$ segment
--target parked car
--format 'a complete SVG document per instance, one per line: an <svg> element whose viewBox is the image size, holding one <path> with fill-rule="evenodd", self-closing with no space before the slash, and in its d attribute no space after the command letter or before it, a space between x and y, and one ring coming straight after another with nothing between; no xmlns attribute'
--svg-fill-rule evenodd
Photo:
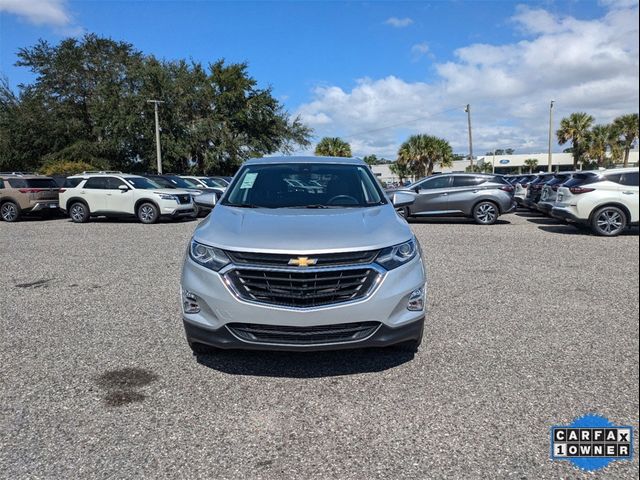
<svg viewBox="0 0 640 480"><path fill-rule="evenodd" d="M4 222L17 222L23 215L36 214L42 216L49 216L58 212L59 200L59 188L53 178L39 175L22 173L0 173L0 216Z"/></svg>
<svg viewBox="0 0 640 480"><path fill-rule="evenodd" d="M177 175L169 174L144 174L143 176L150 179L163 188L176 189L180 189L189 192L191 195L196 196L205 193L214 193L217 200L224 193L224 189L217 187L213 188L208 186L204 187L197 182ZM195 216L205 215L211 210L210 208L200 207L194 204L195 212Z"/></svg>
<svg viewBox="0 0 640 480"><path fill-rule="evenodd" d="M472 218L479 224L489 225L495 223L500 215L511 212L517 207L513 197L514 189L508 182L499 176L487 174L444 174L427 177L409 186L405 189L414 192L417 196L414 203L399 210L400 214L406 218L417 217L442 216L463 216Z"/></svg>
<svg viewBox="0 0 640 480"><path fill-rule="evenodd" d="M515 190L514 193L514 198L517 204L521 206L524 205L524 201L526 197L529 183L537 178L537 174L530 174L519 177L513 184Z"/></svg>
<svg viewBox="0 0 640 480"><path fill-rule="evenodd" d="M540 199L536 205L536 208L543 213L549 215L555 203L557 195L557 191L560 186L569 180L570 180L574 172L560 172L555 174L553 178L545 183L541 191Z"/></svg>
<svg viewBox="0 0 640 480"><path fill-rule="evenodd" d="M414 353L420 344L424 325L426 276L419 245L408 224L396 214L394 207L377 183L369 167L361 159L318 157L269 157L245 161L232 185L213 211L195 230L183 265L181 288L184 327L189 345L197 353L217 348L292 350L316 350L398 345ZM287 180L316 181L322 186L321 191L295 189ZM415 194L397 191L392 198L397 208L414 202ZM212 195L201 195L195 199L201 203L213 201Z"/></svg>
<svg viewBox="0 0 640 480"><path fill-rule="evenodd" d="M526 195L523 202L524 206L530 209L536 209L536 206L541 197L542 189L546 183L554 178L555 173L541 173L536 176L536 178L529 182Z"/></svg>
<svg viewBox="0 0 640 480"><path fill-rule="evenodd" d="M188 176L186 175L181 177L197 185L198 188L207 189L214 189L218 191L220 197L224 192L229 184L226 180L220 177L194 176Z"/></svg>
<svg viewBox="0 0 640 480"><path fill-rule="evenodd" d="M603 236L615 236L621 234L627 226L638 225L639 217L639 169L635 167L593 172L574 173L573 178L558 188L556 204L551 211L553 216L564 220L572 224L589 226L595 234Z"/></svg>
<svg viewBox="0 0 640 480"><path fill-rule="evenodd" d="M160 217L182 218L194 216L195 210L190 192L178 189L165 189L149 179L141 176L112 172L108 173L96 172L87 173L68 177L64 187L60 191L60 208L64 213L69 215L72 221L78 223L86 222L92 217L101 216L118 217L135 216L143 223L151 224L157 222Z"/></svg>

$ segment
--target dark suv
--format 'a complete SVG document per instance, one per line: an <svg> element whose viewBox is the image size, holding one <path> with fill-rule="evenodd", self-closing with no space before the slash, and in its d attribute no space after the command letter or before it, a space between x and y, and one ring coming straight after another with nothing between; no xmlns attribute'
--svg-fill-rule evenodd
<svg viewBox="0 0 640 480"><path fill-rule="evenodd" d="M444 174L425 178L403 189L415 192L417 200L411 205L398 210L405 218L435 216L464 216L472 218L479 224L493 224L501 214L512 212L517 207L513 197L514 189L504 178L498 175L480 174Z"/></svg>
<svg viewBox="0 0 640 480"><path fill-rule="evenodd" d="M528 188L527 193L524 200L524 205L531 209L536 209L536 205L540 200L543 188L546 183L554 179L555 174L553 173L540 174L540 175L528 184Z"/></svg>

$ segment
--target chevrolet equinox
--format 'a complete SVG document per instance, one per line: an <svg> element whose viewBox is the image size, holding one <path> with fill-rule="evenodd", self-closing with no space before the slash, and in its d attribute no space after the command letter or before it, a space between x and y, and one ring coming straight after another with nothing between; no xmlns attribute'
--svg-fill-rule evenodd
<svg viewBox="0 0 640 480"><path fill-rule="evenodd" d="M181 296L184 325L188 342L195 354L216 349L318 350L397 345L401 349L415 352L421 343L425 312L426 277L420 247L407 222L394 210L411 204L416 196L411 192L395 192L390 200L383 193L367 165L359 159L320 157L274 157L249 160L242 166L223 196L209 215L195 230L185 257L181 280ZM203 194L195 199L202 205L216 203L212 194Z"/></svg>

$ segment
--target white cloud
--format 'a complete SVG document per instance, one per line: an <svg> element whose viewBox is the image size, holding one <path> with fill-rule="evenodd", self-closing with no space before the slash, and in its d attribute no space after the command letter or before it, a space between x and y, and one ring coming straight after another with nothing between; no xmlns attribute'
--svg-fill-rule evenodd
<svg viewBox="0 0 640 480"><path fill-rule="evenodd" d="M384 23L388 25L392 26L396 28L403 28L408 26L412 24L413 20L412 19L407 17L403 18L393 17L389 17Z"/></svg>
<svg viewBox="0 0 640 480"><path fill-rule="evenodd" d="M354 154L361 155L372 153L394 159L400 142L412 133L421 132L434 134L447 138L457 152L466 152L466 117L462 106L471 103L475 154L498 148L513 148L522 153L546 150L549 100L555 100L556 127L561 117L575 111L586 111L595 116L598 123L608 122L617 115L638 111L639 93L638 2L629 7L617 2L601 18L586 21L524 6L517 7L511 21L524 36L521 40L501 45L473 44L457 49L452 60L434 65L438 77L431 82L408 82L396 76L376 79L359 79L351 90L329 85L312 90L312 100L300 106L297 112L314 129L318 137L340 135L350 140ZM427 44L416 48L416 53L430 54Z"/></svg>
<svg viewBox="0 0 640 480"><path fill-rule="evenodd" d="M412 45L411 50L411 54L413 61L418 61L421 57L427 56L433 59L434 57L430 52L429 45L425 42Z"/></svg>
<svg viewBox="0 0 640 480"><path fill-rule="evenodd" d="M63 29L73 29L65 31L74 31L79 28L74 26L73 19L67 8L66 0L0 0L0 12L16 15L35 25L46 25Z"/></svg>

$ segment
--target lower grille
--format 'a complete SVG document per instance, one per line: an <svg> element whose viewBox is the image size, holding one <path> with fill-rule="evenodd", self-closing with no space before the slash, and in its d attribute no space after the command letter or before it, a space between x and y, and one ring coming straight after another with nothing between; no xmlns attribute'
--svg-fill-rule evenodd
<svg viewBox="0 0 640 480"><path fill-rule="evenodd" d="M348 342L362 340L373 334L380 324L376 322L360 322L346 324L302 327L280 326L240 323L227 324L227 328L236 336L242 340L259 343L298 345L307 345Z"/></svg>
<svg viewBox="0 0 640 480"><path fill-rule="evenodd" d="M368 268L360 269L300 271L290 270L277 271L254 269L236 269L227 273L227 278L232 284L241 298L266 304L306 308L339 303L355 300L366 296L379 275L376 270Z"/></svg>

